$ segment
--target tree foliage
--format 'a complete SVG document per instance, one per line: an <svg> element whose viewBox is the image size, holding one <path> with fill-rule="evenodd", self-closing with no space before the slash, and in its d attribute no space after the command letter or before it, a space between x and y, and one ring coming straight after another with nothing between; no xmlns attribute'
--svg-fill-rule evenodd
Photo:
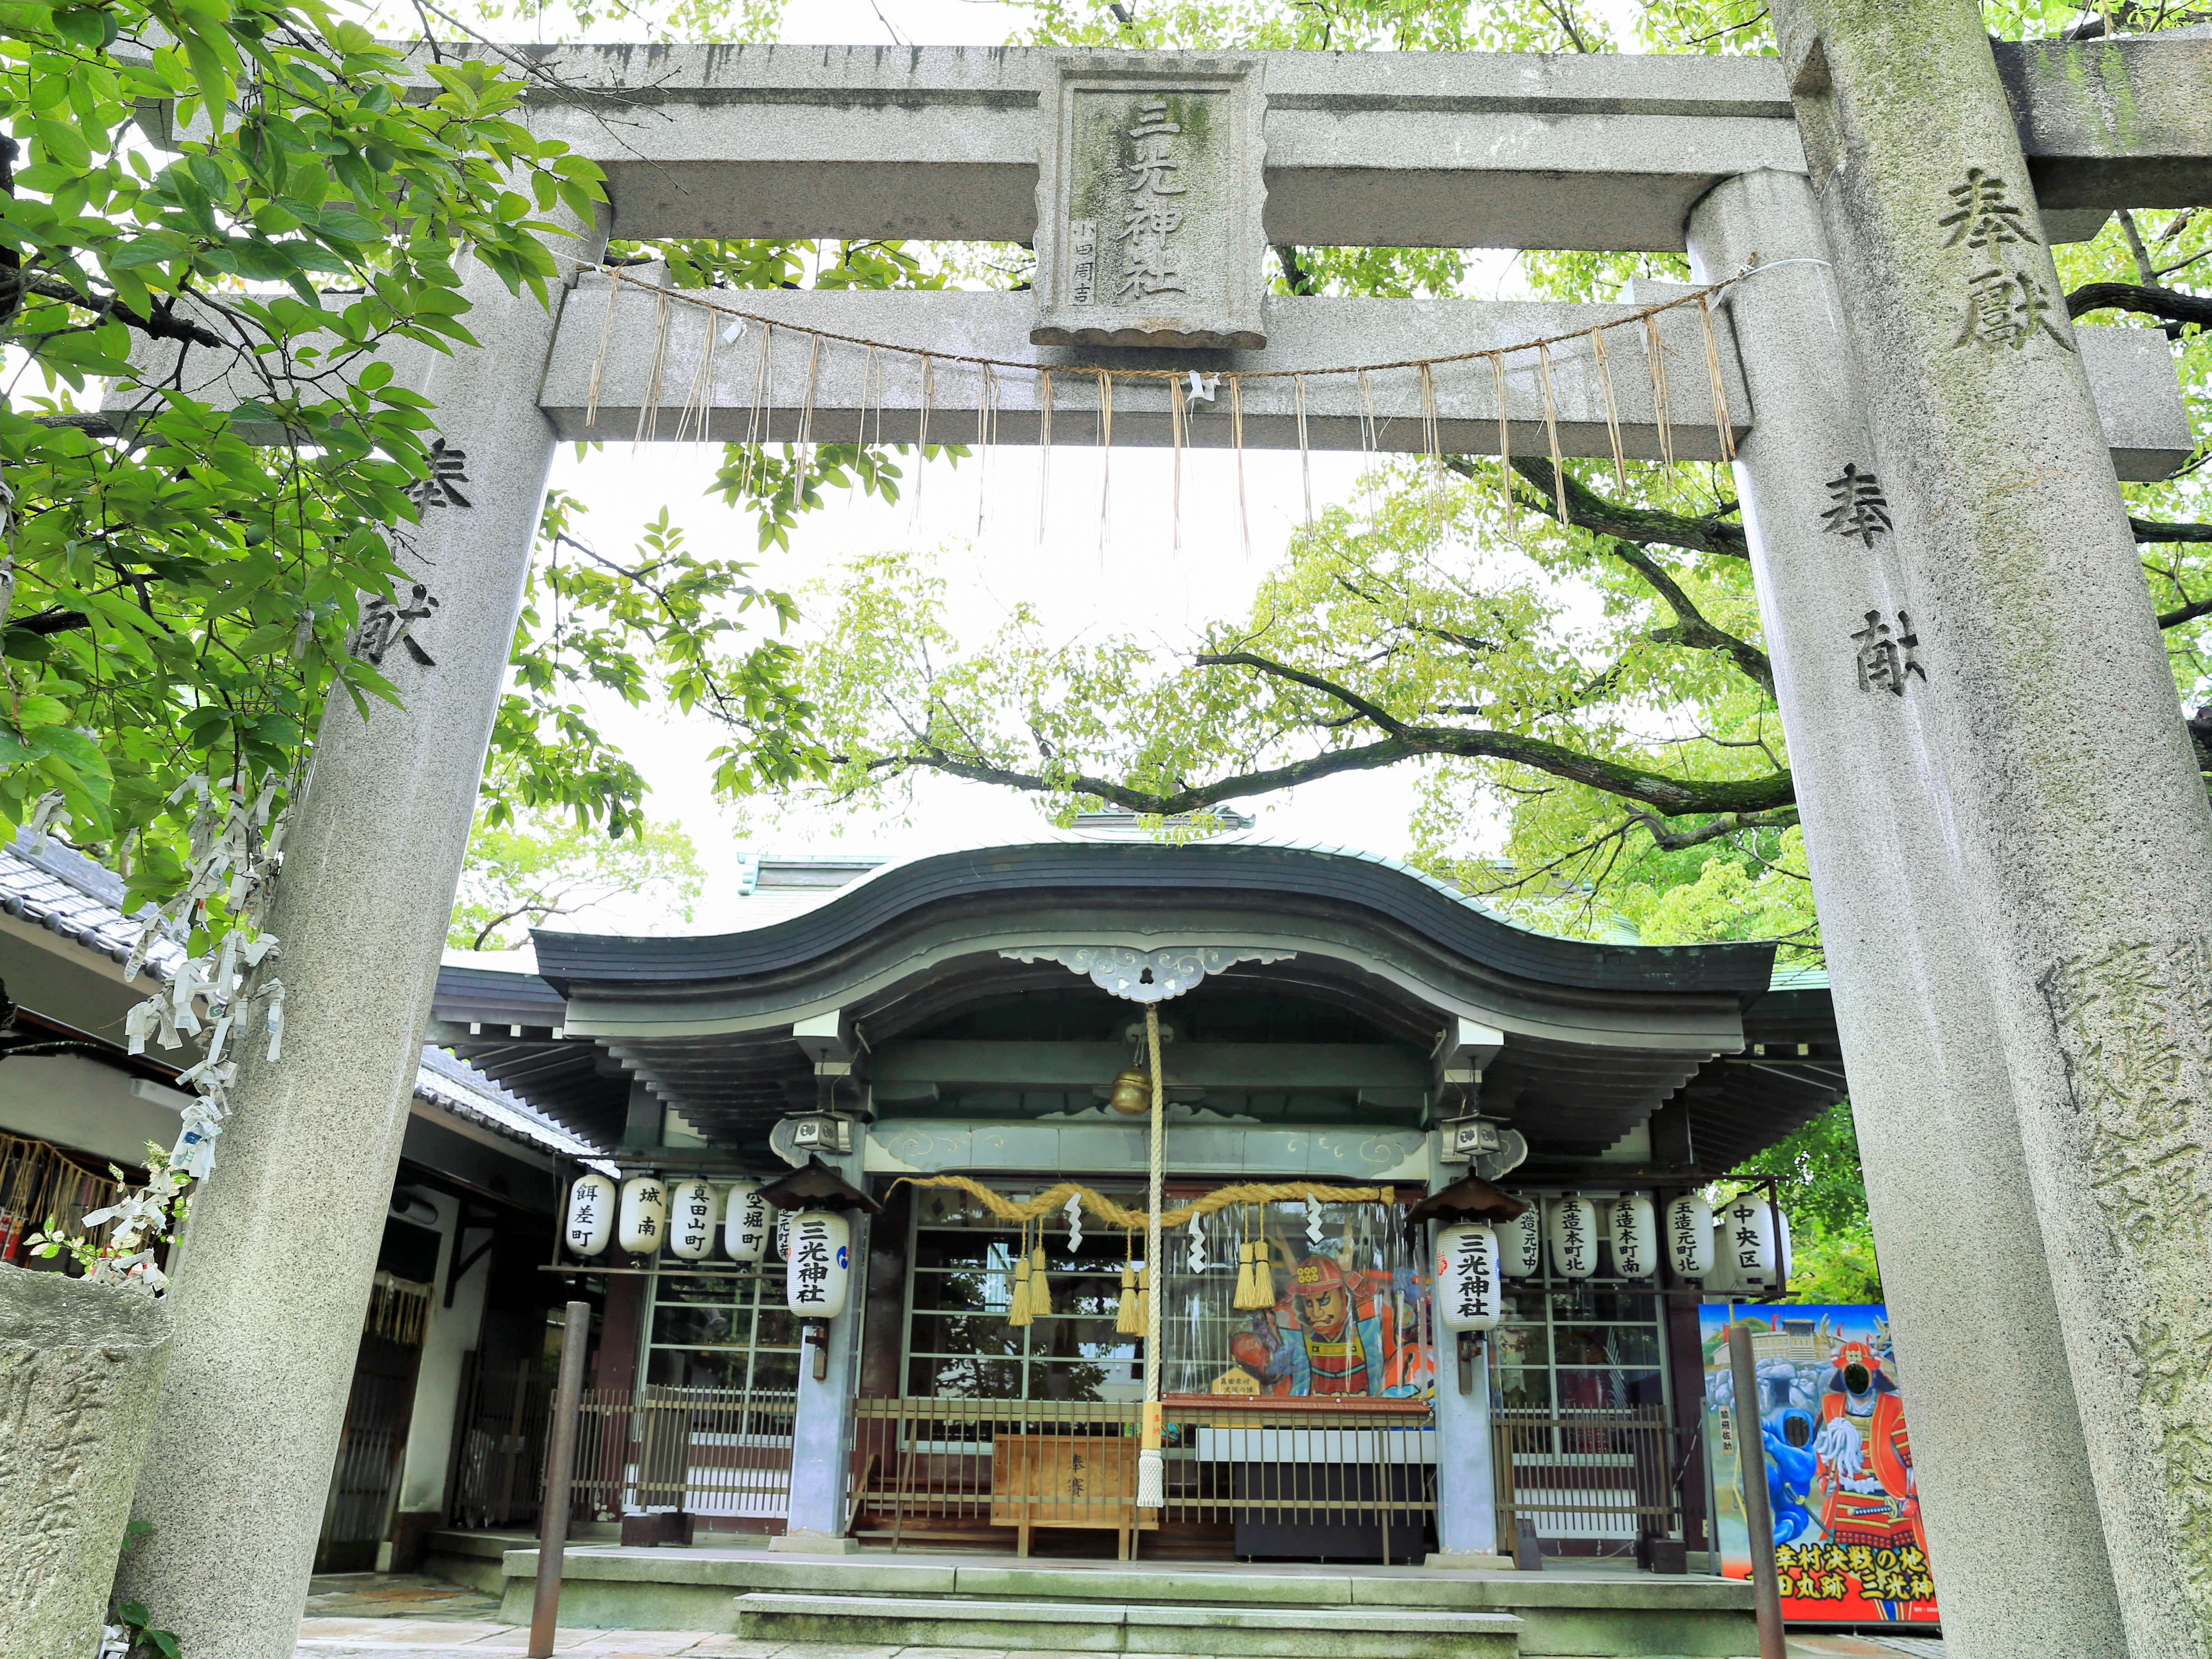
<svg viewBox="0 0 2212 1659"><path fill-rule="evenodd" d="M689 921L705 882L694 845L679 826L641 825L624 837L612 837L570 820L534 813L496 826L480 816L471 837L447 936L448 946L468 951L514 950L526 942L530 928L580 914L619 897L651 902L668 918Z"/></svg>

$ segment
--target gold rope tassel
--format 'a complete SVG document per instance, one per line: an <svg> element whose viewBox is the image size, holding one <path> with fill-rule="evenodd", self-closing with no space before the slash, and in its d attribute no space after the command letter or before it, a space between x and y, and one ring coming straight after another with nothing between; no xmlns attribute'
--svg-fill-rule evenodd
<svg viewBox="0 0 2212 1659"><path fill-rule="evenodd" d="M1698 301L1704 345L1709 372L1716 424L1722 460L1732 463L1735 454L1732 434L1732 425L1714 328L1710 293L1700 293Z"/></svg>
<svg viewBox="0 0 2212 1659"><path fill-rule="evenodd" d="M1565 471L1558 439L1556 404L1548 345L1538 346L1540 372L1544 403L1544 417L1555 484L1555 499L1559 521L1563 526L1571 522L1565 483Z"/></svg>
<svg viewBox="0 0 2212 1659"><path fill-rule="evenodd" d="M1650 373L1654 398L1654 412L1662 464L1671 466L1674 460L1669 419L1665 351L1656 313L1647 314L1643 321L1645 331L1647 359Z"/></svg>
<svg viewBox="0 0 2212 1659"><path fill-rule="evenodd" d="M1304 375L1294 374L1292 377L1305 524L1310 526L1314 520L1310 474L1310 455L1308 435L1307 404Z"/></svg>
<svg viewBox="0 0 2212 1659"><path fill-rule="evenodd" d="M1519 531L1517 503L1513 489L1508 415L1508 392L1502 354L1492 354L1489 359L1492 373L1498 419L1499 478L1504 520L1509 537L1517 537Z"/></svg>
<svg viewBox="0 0 2212 1659"><path fill-rule="evenodd" d="M1625 459L1614 387L1611 374L1604 333L1602 328L1591 331L1589 336L1603 392L1611 453L1619 486L1625 491L1627 487L1625 469Z"/></svg>
<svg viewBox="0 0 2212 1659"><path fill-rule="evenodd" d="M1243 556L1249 561L1250 550L1245 479L1241 377L1232 376L1229 380L1232 441L1236 460L1237 520Z"/></svg>
<svg viewBox="0 0 2212 1659"><path fill-rule="evenodd" d="M587 430L596 423L603 372L609 349L617 301L623 286L618 271L607 267L609 283L607 305L603 317L602 333L589 384L586 422Z"/></svg>
<svg viewBox="0 0 2212 1659"><path fill-rule="evenodd" d="M1041 548L1048 534L1054 411L1054 389L1052 370L1047 368L1040 371L1040 466L1038 523L1038 540Z"/></svg>

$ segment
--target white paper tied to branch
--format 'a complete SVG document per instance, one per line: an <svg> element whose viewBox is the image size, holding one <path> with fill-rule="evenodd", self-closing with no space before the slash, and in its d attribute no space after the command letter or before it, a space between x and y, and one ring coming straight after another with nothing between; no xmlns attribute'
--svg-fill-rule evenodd
<svg viewBox="0 0 2212 1659"><path fill-rule="evenodd" d="M45 851L50 832L66 828L73 821L66 809L62 792L56 790L41 796L35 804L26 825L30 839L28 849L33 854Z"/></svg>

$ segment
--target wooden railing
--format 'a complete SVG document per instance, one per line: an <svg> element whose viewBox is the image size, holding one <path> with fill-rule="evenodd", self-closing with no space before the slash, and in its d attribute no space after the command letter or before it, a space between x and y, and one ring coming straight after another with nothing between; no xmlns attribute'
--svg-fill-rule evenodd
<svg viewBox="0 0 2212 1659"><path fill-rule="evenodd" d="M1509 1549L1523 1519L1544 1539L1594 1540L1633 1545L1638 1539L1680 1537L1681 1516L1671 1427L1661 1406L1550 1410L1500 1407L1491 1414L1499 1540Z"/></svg>

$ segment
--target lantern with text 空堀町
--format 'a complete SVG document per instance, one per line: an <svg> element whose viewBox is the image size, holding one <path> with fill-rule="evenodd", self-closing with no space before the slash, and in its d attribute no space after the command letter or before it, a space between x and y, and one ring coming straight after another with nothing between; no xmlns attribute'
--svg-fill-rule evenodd
<svg viewBox="0 0 2212 1659"><path fill-rule="evenodd" d="M787 1249L787 1306L791 1314L807 1320L832 1320L844 1312L848 1291L850 1268L850 1225L845 1216L829 1212L808 1211L792 1218Z"/></svg>
<svg viewBox="0 0 2212 1659"><path fill-rule="evenodd" d="M1437 1235L1434 1302L1437 1316L1446 1332L1488 1332L1498 1324L1502 1311L1502 1285L1499 1270L1499 1238L1491 1226L1463 1223L1442 1229Z"/></svg>
<svg viewBox="0 0 2212 1659"><path fill-rule="evenodd" d="M1606 1235L1616 1276L1624 1279L1647 1279L1656 1273L1658 1263L1658 1237L1654 1205L1648 1196L1632 1194L1617 1197L1606 1208Z"/></svg>
<svg viewBox="0 0 2212 1659"><path fill-rule="evenodd" d="M564 1226L564 1241L571 1252L581 1256L597 1256L605 1251L611 1239L618 1200L616 1183L605 1176L591 1171L579 1176L570 1188Z"/></svg>
<svg viewBox="0 0 2212 1659"><path fill-rule="evenodd" d="M1702 1196L1693 1194L1674 1199L1664 1212L1664 1243L1669 1265L1676 1275L1686 1279L1703 1281L1712 1273L1714 1260L1714 1218L1710 1206Z"/></svg>
<svg viewBox="0 0 2212 1659"><path fill-rule="evenodd" d="M674 1182L669 1192L668 1247L678 1258L691 1261L703 1260L712 1251L719 1218L716 1191L711 1183L703 1179L691 1178Z"/></svg>
<svg viewBox="0 0 2212 1659"><path fill-rule="evenodd" d="M1547 1200L1553 1270L1557 1276L1567 1279L1589 1278L1595 1271L1599 1236L1596 1207L1592 1200L1571 1192Z"/></svg>
<svg viewBox="0 0 2212 1659"><path fill-rule="evenodd" d="M1537 1203L1529 1200L1527 1208L1518 1216L1503 1224L1499 1230L1500 1271L1505 1277L1520 1278L1538 1273L1541 1266L1541 1215Z"/></svg>
<svg viewBox="0 0 2212 1659"><path fill-rule="evenodd" d="M759 1182L742 1180L730 1187L726 1198L724 1231L724 1251L734 1261L749 1264L760 1262L765 1255L771 1226L770 1206L763 1197Z"/></svg>
<svg viewBox="0 0 2212 1659"><path fill-rule="evenodd" d="M665 1183L656 1176L638 1176L625 1182L622 1187L617 1240L624 1250L641 1255L658 1253L666 1232L667 1188Z"/></svg>

